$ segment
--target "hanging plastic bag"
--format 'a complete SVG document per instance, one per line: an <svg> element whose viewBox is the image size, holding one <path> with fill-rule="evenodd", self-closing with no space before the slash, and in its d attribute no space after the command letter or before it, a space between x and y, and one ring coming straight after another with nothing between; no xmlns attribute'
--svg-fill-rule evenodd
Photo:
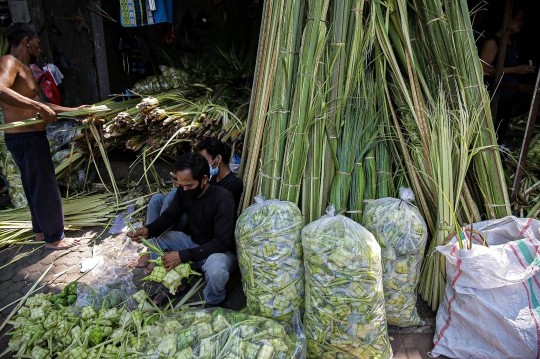
<svg viewBox="0 0 540 359"><path fill-rule="evenodd" d="M438 308L432 357L443 355L453 358L498 359L534 359L540 356L540 335L539 331L540 315L540 305L537 300L540 296L540 222L531 218L519 218L510 216L500 219L481 222L465 228L462 232L464 236L463 249L459 246L458 239L454 236L448 245L436 247L438 251L446 258L446 286L444 299Z"/></svg>
<svg viewBox="0 0 540 359"><path fill-rule="evenodd" d="M160 320L147 330L146 340L144 346L145 358L155 359L159 358L200 359L212 359L216 358L231 359L306 359L305 338L301 326L299 313L292 317L288 325L283 325L271 319L254 316L219 308L187 310Z"/></svg>
<svg viewBox="0 0 540 359"><path fill-rule="evenodd" d="M304 301L304 271L302 249L300 234L303 223L301 212L295 204L291 202L275 200L266 200L261 195L255 198L257 203L246 209L238 219L235 233L239 264L241 270L243 287L247 298L247 306L251 314L275 319L288 321L295 310L303 311Z"/></svg>
<svg viewBox="0 0 540 359"><path fill-rule="evenodd" d="M52 64L46 64L44 68L44 71L50 71L50 72L54 79L57 85L60 85L64 76L56 65Z"/></svg>
<svg viewBox="0 0 540 359"><path fill-rule="evenodd" d="M40 86L46 97L51 104L61 105L61 96L60 91L50 71L45 71L42 82L41 80Z"/></svg>
<svg viewBox="0 0 540 359"><path fill-rule="evenodd" d="M373 235L359 224L344 216L335 214L334 206L327 208L327 215L305 227L302 232L302 240L306 273L306 297L304 322L309 358L369 358L386 359L392 357L392 350L388 339L382 278L381 249Z"/></svg>
<svg viewBox="0 0 540 359"><path fill-rule="evenodd" d="M383 284L385 296L387 321L389 325L404 326L410 326L423 325L417 312L416 305L417 300L416 289L428 234L427 226L418 209L410 203L414 198L414 194L410 188L400 188L400 199L392 198L384 198L369 202L366 206L363 219L365 226L375 237L382 249L383 267Z"/></svg>

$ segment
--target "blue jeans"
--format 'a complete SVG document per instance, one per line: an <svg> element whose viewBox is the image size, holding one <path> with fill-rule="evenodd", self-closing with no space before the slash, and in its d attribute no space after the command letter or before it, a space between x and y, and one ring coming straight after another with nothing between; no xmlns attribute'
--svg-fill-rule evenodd
<svg viewBox="0 0 540 359"><path fill-rule="evenodd" d="M198 271L202 271L205 276L207 284L203 292L205 301L210 304L218 304L224 300L226 295L226 291L225 287L229 279L230 274L237 268L237 256L233 253L228 251L224 253L215 253L211 255L205 260L192 263L192 267ZM176 251L198 247L198 245L191 240L190 236L178 231L168 231L157 239L152 239L151 242L159 246L164 251ZM158 255L151 252L152 259L157 259Z"/></svg>
<svg viewBox="0 0 540 359"><path fill-rule="evenodd" d="M174 198L177 190L176 188L165 195L161 194L157 194L152 197L148 205L147 210L147 224L149 224L156 220L168 207ZM187 216L188 215L184 214L173 229L179 231L183 230Z"/></svg>

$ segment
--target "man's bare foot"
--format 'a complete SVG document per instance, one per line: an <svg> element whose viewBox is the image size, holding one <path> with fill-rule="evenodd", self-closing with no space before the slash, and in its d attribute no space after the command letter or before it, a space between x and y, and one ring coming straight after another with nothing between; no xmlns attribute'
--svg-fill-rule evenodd
<svg viewBox="0 0 540 359"><path fill-rule="evenodd" d="M136 267L139 268L144 268L148 266L149 265L150 255L151 254L146 254L144 255L139 257L138 262Z"/></svg>
<svg viewBox="0 0 540 359"><path fill-rule="evenodd" d="M45 248L56 250L61 250L68 249L70 248L78 245L80 241L80 239L76 238L65 238L63 239L55 242L47 243L45 244Z"/></svg>
<svg viewBox="0 0 540 359"><path fill-rule="evenodd" d="M146 275L150 275L152 272L154 268L154 263L151 263L146 267L145 272Z"/></svg>
<svg viewBox="0 0 540 359"><path fill-rule="evenodd" d="M35 241L44 241L45 237L44 239L44 234L42 233L35 233Z"/></svg>

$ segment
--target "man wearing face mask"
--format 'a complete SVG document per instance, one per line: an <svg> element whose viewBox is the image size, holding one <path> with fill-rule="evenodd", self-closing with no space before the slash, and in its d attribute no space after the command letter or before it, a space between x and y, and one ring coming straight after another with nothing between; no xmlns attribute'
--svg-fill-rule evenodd
<svg viewBox="0 0 540 359"><path fill-rule="evenodd" d="M235 214L239 206L243 189L243 181L234 174L229 166L232 150L227 144L215 138L207 138L199 144L197 148L200 154L207 159L209 164L211 177L210 184L222 187L230 191L235 200Z"/></svg>
<svg viewBox="0 0 540 359"><path fill-rule="evenodd" d="M151 240L167 253L161 258L168 272L181 263L188 262L193 262L193 267L200 270L204 273L207 285L203 292L208 307L218 306L225 298L226 292L225 287L230 275L237 267L234 237L235 216L234 211L235 206L234 199L231 193L223 188L209 185L210 172L207 160L199 154L188 153L181 156L175 163L173 167L179 186L174 198L166 210L154 221L145 227L127 235L135 241L140 241L140 238L155 238ZM183 232L168 230L177 223L183 213L187 213L187 219ZM154 299L155 304L167 302L168 293L164 290L160 290ZM141 258L141 264L147 264L150 258L157 259L156 253ZM187 288L187 283L178 288L179 293L185 292ZM151 273L153 265L149 264L147 268L147 273Z"/></svg>
<svg viewBox="0 0 540 359"><path fill-rule="evenodd" d="M78 244L78 240L64 238L64 222L60 192L57 184L48 141L46 135L46 125L57 120L56 113L71 111L85 107L69 108L43 103L36 83L29 65L38 61L40 53L39 39L35 30L32 26L21 22L11 24L7 30L7 39L10 45L10 53L0 58L0 107L3 112L6 124L37 117L41 117L45 123L9 129L5 129L5 143L20 170L22 183L30 208L33 230L38 241L45 241L46 248L55 249L65 249Z"/></svg>

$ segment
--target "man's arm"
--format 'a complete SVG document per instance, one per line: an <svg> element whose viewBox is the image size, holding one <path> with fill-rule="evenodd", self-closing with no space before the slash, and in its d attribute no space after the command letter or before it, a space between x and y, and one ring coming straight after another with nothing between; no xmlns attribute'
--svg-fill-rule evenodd
<svg viewBox="0 0 540 359"><path fill-rule="evenodd" d="M19 64L17 60L11 56L5 56L0 58L0 101L8 105L27 110L35 110L43 119L47 123L56 121L56 114L47 106L41 102L33 100L18 93L11 89L18 75L18 70Z"/></svg>
<svg viewBox="0 0 540 359"><path fill-rule="evenodd" d="M234 218L235 202L230 198L225 198L219 202L214 219L214 227L215 229L214 238L208 242L195 248L179 251L179 254L181 262L198 261L206 259L212 254L217 253L223 253L230 249L234 241L234 231L235 223Z"/></svg>
<svg viewBox="0 0 540 359"><path fill-rule="evenodd" d="M148 235L150 238L159 236L164 233L172 227L180 218L183 213L182 208L183 199L182 199L180 194L181 190L177 190L175 196L165 211L153 222L147 225L146 227L149 233Z"/></svg>
<svg viewBox="0 0 540 359"><path fill-rule="evenodd" d="M59 113L75 111L85 108L90 107L89 105L83 105L75 108L65 107L49 103L48 105L55 113Z"/></svg>

